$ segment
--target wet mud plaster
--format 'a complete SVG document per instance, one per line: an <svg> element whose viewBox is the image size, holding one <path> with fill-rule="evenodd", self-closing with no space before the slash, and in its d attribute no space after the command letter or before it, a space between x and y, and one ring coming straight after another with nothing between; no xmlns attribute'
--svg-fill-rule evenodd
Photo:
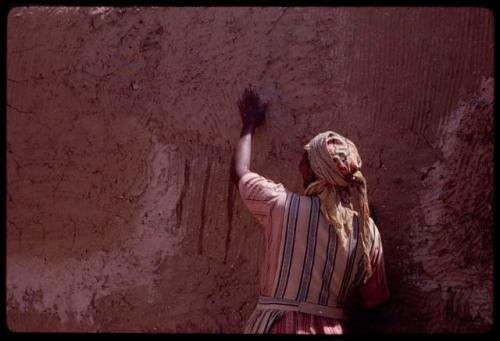
<svg viewBox="0 0 500 341"><path fill-rule="evenodd" d="M139 8L17 7L8 14L7 53L7 323L13 331L240 332L257 301L259 266L265 240L256 220L245 210L230 175L231 157L241 128L235 101L250 82L271 102L266 124L256 131L253 148L253 169L295 191L302 190L298 166L304 144L317 133L331 128L353 140L361 153L370 198L384 242L387 272L393 297L380 314L372 316L357 313L353 330L396 331L485 331L492 325L492 194L493 16L488 10L472 8Z"/></svg>

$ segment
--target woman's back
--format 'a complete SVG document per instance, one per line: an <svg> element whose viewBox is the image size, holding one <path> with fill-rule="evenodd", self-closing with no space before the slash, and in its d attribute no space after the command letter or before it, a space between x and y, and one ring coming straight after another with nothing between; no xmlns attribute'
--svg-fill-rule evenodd
<svg viewBox="0 0 500 341"><path fill-rule="evenodd" d="M365 271L362 260L363 251L360 239L360 230L357 214L353 218L353 227L348 239L342 242L335 230L328 222L320 211L320 199L316 196L306 196L286 191L281 184L277 184L255 173L249 173L240 180L239 189L245 204L258 219L263 227L266 238L266 250L261 275L261 293L256 310L247 327L247 332L267 332L273 321L285 314L285 310L303 312L341 321L344 317L343 308L352 290L359 287L363 280ZM370 218L370 255L373 260L381 259L381 248L380 235L374 222Z"/></svg>

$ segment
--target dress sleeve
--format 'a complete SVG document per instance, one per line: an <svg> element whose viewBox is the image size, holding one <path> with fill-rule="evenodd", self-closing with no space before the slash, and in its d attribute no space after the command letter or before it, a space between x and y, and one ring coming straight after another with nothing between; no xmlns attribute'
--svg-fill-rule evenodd
<svg viewBox="0 0 500 341"><path fill-rule="evenodd" d="M368 309L374 308L388 300L390 296L385 270L382 243L380 234L373 220L370 217L370 223L374 233L373 244L373 251L371 253L373 272L367 282L361 285L360 290L361 297L364 307Z"/></svg>
<svg viewBox="0 0 500 341"><path fill-rule="evenodd" d="M246 206L253 215L265 229L270 228L272 211L278 207L284 206L286 199L286 191L283 185L279 183L278 184L254 172L250 172L241 177L239 184L239 192Z"/></svg>

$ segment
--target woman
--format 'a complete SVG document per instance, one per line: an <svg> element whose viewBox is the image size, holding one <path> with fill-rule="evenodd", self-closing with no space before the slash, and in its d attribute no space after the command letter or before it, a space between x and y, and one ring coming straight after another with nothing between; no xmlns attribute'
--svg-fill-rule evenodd
<svg viewBox="0 0 500 341"><path fill-rule="evenodd" d="M250 171L252 134L265 118L267 104L262 104L257 94L251 89L246 89L238 104L243 124L241 135L235 154L235 169L240 193L247 207L263 227L266 238L265 255L261 270L260 295L257 305L245 328L245 333L282 333L341 334L345 332L345 320L344 307L351 293L359 288L365 308L372 308L385 302L389 297L384 267L380 233L370 216L366 191L366 182L360 170L361 160L354 144L343 136L331 131L324 132L312 138L305 147L305 152L299 167L303 177L305 190L303 196L287 191L283 186Z"/></svg>

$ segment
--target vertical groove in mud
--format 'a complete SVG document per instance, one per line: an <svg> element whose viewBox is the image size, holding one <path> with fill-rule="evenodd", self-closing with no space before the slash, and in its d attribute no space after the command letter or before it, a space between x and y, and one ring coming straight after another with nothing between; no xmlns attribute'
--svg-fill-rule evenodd
<svg viewBox="0 0 500 341"><path fill-rule="evenodd" d="M176 213L177 221L176 230L180 229L182 225L182 220L184 203L185 199L186 193L190 187L190 179L189 181L190 171L189 160L185 159L184 170L184 181L179 199L176 206Z"/></svg>
<svg viewBox="0 0 500 341"><path fill-rule="evenodd" d="M227 199L227 221L228 227L225 242L225 250L223 263L227 263L228 252L231 240L231 233L233 228L232 223L233 219L234 199L235 201L234 192L235 186L236 186L232 180L233 164L231 163L230 165L228 186Z"/></svg>
<svg viewBox="0 0 500 341"><path fill-rule="evenodd" d="M209 184L211 173L211 160L207 158L207 165L203 177L204 178L201 201L198 202L201 208L200 215L201 219L200 224L197 248L198 255L203 255L203 244L206 214L207 214L206 210L207 206L207 196Z"/></svg>

